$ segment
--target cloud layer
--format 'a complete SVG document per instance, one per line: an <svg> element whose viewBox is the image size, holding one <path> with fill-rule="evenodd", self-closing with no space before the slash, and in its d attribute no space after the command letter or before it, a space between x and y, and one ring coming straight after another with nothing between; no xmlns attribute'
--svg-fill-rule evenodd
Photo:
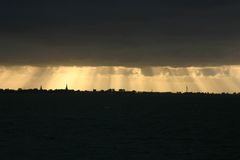
<svg viewBox="0 0 240 160"><path fill-rule="evenodd" d="M139 67L154 66L203 66L226 65L240 64L240 38L240 24L239 20L240 14L240 2L236 0L171 0L151 1L147 0L129 1L125 0L119 1L104 1L86 0L80 1L72 0L66 1L60 0L44 1L21 1L10 0L1 2L0 9L0 64L5 65L58 65L101 66L135 66Z"/></svg>

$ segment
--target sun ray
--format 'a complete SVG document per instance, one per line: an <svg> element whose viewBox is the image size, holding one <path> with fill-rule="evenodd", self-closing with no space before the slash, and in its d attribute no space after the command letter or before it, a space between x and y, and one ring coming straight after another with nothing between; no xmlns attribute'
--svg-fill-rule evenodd
<svg viewBox="0 0 240 160"><path fill-rule="evenodd" d="M22 88L38 88L43 85L45 89L64 89L67 83L70 89L81 90L90 90L94 89L101 90L105 90L111 88L117 90L121 89L142 91L179 92L179 91L184 92L187 85L190 91L195 92L214 92L218 93L225 92L240 92L240 66L229 66L207 67L181 67L177 68L169 67L150 67L144 70L136 67L135 68L118 66L100 66L96 67L86 66L52 66L48 67L26 66L14 66L12 67L0 66L0 88L11 88L15 89Z"/></svg>

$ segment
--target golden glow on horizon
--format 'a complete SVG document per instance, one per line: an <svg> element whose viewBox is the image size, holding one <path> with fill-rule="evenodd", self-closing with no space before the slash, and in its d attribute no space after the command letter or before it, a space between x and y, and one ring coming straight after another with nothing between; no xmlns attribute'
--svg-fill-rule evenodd
<svg viewBox="0 0 240 160"><path fill-rule="evenodd" d="M66 67L62 66L56 67L46 67L24 66L11 66L13 67L0 66L0 88L5 88L16 89L21 88L25 89L32 88L38 88L42 85L46 89L63 89L67 83L70 89L81 90L88 90L97 89L97 90L113 88L117 90L123 88L127 90L147 91L174 92L184 92L187 84L189 91L196 92L240 92L240 66L230 66L208 67L181 67L177 68L169 67L148 67L142 68L112 67L79 67L75 66L71 67Z"/></svg>

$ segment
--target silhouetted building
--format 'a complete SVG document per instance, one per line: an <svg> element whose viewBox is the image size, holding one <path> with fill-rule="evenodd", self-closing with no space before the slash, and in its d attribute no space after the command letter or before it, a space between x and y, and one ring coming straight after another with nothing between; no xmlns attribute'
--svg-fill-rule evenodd
<svg viewBox="0 0 240 160"><path fill-rule="evenodd" d="M108 89L107 92L115 92L115 89Z"/></svg>
<svg viewBox="0 0 240 160"><path fill-rule="evenodd" d="M119 89L119 92L125 92L125 89Z"/></svg>

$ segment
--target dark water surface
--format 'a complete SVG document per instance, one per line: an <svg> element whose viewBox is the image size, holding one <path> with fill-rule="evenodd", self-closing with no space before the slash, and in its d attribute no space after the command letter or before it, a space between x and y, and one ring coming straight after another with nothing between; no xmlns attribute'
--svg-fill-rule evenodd
<svg viewBox="0 0 240 160"><path fill-rule="evenodd" d="M31 159L38 160L83 160L87 159L92 160L98 159L111 160L122 160L126 159L137 160L145 159L178 160L195 160L199 159L222 160L236 160L240 159L240 95L218 95L188 94L181 95L175 94L131 94L124 93L120 94L112 93L41 93L0 93L0 160L26 160Z"/></svg>

